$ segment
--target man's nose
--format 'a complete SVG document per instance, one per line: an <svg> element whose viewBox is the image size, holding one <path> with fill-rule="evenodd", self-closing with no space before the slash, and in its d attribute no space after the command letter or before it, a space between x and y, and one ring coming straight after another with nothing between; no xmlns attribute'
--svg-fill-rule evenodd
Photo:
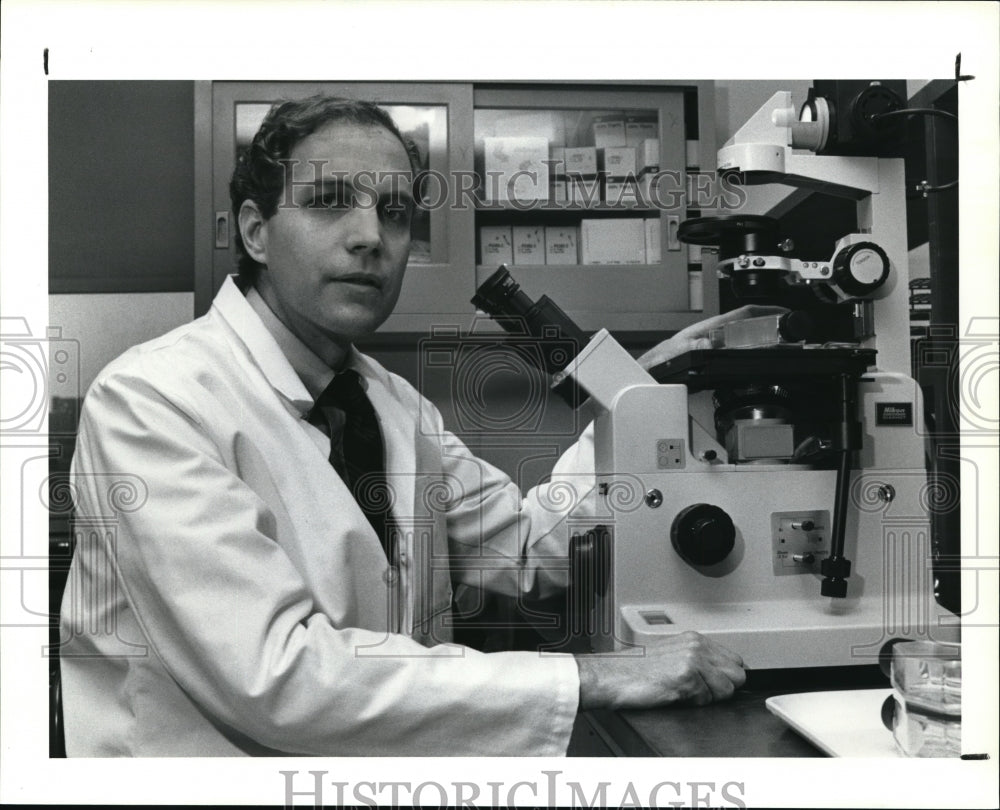
<svg viewBox="0 0 1000 810"><path fill-rule="evenodd" d="M381 226L376 205L355 205L347 216L347 249L353 253L368 253L375 252L380 249L382 239Z"/></svg>

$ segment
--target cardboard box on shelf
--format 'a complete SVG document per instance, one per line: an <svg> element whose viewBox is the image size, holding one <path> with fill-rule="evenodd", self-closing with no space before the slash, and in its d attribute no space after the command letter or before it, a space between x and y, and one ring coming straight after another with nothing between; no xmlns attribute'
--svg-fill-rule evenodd
<svg viewBox="0 0 1000 810"><path fill-rule="evenodd" d="M545 260L547 265L575 265L579 263L578 248L578 237L577 228L570 226L546 226L544 230L545 248Z"/></svg>
<svg viewBox="0 0 1000 810"><path fill-rule="evenodd" d="M535 137L485 137L484 142L484 198L486 202L530 201L547 200L549 187L549 144L547 138Z"/></svg>
<svg viewBox="0 0 1000 810"><path fill-rule="evenodd" d="M578 178L569 178L567 186L568 202L573 205L590 206L599 204L601 200L601 185L598 178Z"/></svg>
<svg viewBox="0 0 1000 810"><path fill-rule="evenodd" d="M567 176L588 177L596 176L598 171L597 152L596 147L566 147L564 152L566 172Z"/></svg>
<svg viewBox="0 0 1000 810"><path fill-rule="evenodd" d="M625 123L625 145L630 146L640 146L645 139L658 139L658 123L656 114L635 114L626 116Z"/></svg>
<svg viewBox="0 0 1000 810"><path fill-rule="evenodd" d="M592 128L594 145L598 148L627 146L626 140L625 117L620 114L611 114L602 116L597 116L593 119Z"/></svg>
<svg viewBox="0 0 1000 810"><path fill-rule="evenodd" d="M636 180L632 179L606 179L604 190L604 200L607 205L631 207L642 204Z"/></svg>
<svg viewBox="0 0 1000 810"><path fill-rule="evenodd" d="M614 219L582 219L580 223L580 247L581 263L585 265L594 264L629 265L646 263L644 220L640 218L616 218Z"/></svg>
<svg viewBox="0 0 1000 810"><path fill-rule="evenodd" d="M607 178L623 178L636 176L638 172L637 152L635 147L607 147L600 150L601 168Z"/></svg>
<svg viewBox="0 0 1000 810"><path fill-rule="evenodd" d="M639 176L637 181L638 195L640 200L643 205L650 206L656 204L658 186L660 179L656 173L648 172Z"/></svg>
<svg viewBox="0 0 1000 810"><path fill-rule="evenodd" d="M637 158L639 172L654 171L659 168L660 158L660 144L658 139L654 138L647 138L642 141L638 148L638 154Z"/></svg>
<svg viewBox="0 0 1000 810"><path fill-rule="evenodd" d="M512 226L480 226L480 261L483 266L494 266L502 263L513 264L512 233Z"/></svg>
<svg viewBox="0 0 1000 810"><path fill-rule="evenodd" d="M544 227L539 225L529 225L527 226L513 226L512 230L513 252L513 265L545 265L545 242Z"/></svg>

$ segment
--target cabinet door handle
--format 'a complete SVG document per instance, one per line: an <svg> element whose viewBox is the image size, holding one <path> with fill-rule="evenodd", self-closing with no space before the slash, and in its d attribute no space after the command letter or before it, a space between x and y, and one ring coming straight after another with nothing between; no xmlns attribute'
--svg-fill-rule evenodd
<svg viewBox="0 0 1000 810"><path fill-rule="evenodd" d="M669 215L667 218L667 251L672 251L676 252L681 250L681 244L678 238L678 234L680 219L679 215Z"/></svg>
<svg viewBox="0 0 1000 810"><path fill-rule="evenodd" d="M214 229L215 235L215 248L220 249L225 249L229 247L230 238L229 233L230 213L227 211L217 211L215 214L215 225Z"/></svg>

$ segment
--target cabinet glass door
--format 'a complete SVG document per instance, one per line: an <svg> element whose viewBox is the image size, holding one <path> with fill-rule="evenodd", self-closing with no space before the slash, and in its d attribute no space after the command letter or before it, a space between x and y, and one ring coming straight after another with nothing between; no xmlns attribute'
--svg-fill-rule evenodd
<svg viewBox="0 0 1000 810"><path fill-rule="evenodd" d="M477 87L474 114L474 163L478 184L476 223L477 280L482 281L504 262L531 298L546 293L586 329L608 326L620 329L643 329L658 323L656 313L690 312L688 250L676 240L677 225L686 217L686 146L684 93L681 89L596 87L592 89L509 86L505 88Z"/></svg>

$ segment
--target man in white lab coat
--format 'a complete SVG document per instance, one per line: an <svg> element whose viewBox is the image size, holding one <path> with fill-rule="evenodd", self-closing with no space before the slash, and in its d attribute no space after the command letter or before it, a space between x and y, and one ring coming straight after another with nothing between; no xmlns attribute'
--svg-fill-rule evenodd
<svg viewBox="0 0 1000 810"><path fill-rule="evenodd" d="M594 453L588 433L557 464L552 480L573 486L575 498L559 501L543 486L523 496L503 473L476 458L445 428L435 408L404 381L352 347L387 319L397 299L408 255L413 202L411 151L389 118L372 105L317 98L273 108L234 174L231 188L242 256L240 280L227 279L207 316L126 353L98 375L85 400L73 466L77 546L62 611L62 671L67 753L71 756L332 755L562 755L578 710L726 699L746 679L739 656L695 634L684 634L636 657L606 659L523 652L482 653L449 643L449 613L455 584L467 582L504 592L543 595L564 586L564 566L544 562L566 559L569 508L586 513ZM327 457L342 436L313 416L316 400L334 377L347 369L359 373L382 430L387 487L381 493L395 529L387 552L358 502ZM714 322L687 330L650 353L649 365L694 346Z"/></svg>

